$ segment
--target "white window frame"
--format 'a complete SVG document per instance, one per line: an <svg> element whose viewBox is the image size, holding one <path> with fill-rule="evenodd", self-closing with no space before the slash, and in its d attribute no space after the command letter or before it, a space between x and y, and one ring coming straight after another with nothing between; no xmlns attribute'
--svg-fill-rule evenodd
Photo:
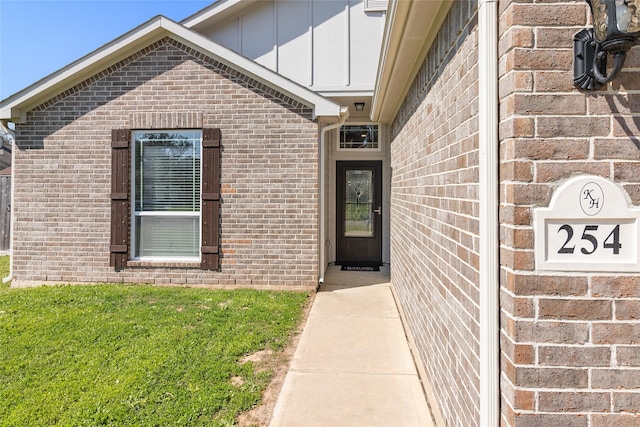
<svg viewBox="0 0 640 427"><path fill-rule="evenodd" d="M347 122L340 126L337 130L336 145L337 151L341 152L360 153L374 153L382 151L383 141L380 123L366 122ZM368 125L377 126L378 130L378 146L375 148L342 148L340 145L340 135L342 127L347 126L370 126Z"/></svg>
<svg viewBox="0 0 640 427"><path fill-rule="evenodd" d="M145 133L198 132L200 136L200 152L202 157L202 144L203 134L202 129L140 129L131 131L131 172L130 176L131 184L130 204L131 210L130 252L134 261L148 261L165 262L169 261L184 262L201 262L202 230L202 166L200 170L200 212L166 212L160 211L138 212L135 210L136 204L136 182L135 178L136 174L136 134ZM145 216L154 217L160 217L164 216L171 217L198 217L199 230L198 237L198 256L189 257L181 256L152 256L136 257L136 218Z"/></svg>

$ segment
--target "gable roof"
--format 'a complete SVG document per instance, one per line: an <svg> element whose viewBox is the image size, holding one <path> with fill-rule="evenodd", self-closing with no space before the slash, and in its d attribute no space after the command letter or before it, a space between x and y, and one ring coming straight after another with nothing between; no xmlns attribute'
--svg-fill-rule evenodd
<svg viewBox="0 0 640 427"><path fill-rule="evenodd" d="M250 60L163 16L157 16L129 32L19 92L0 102L0 120L9 120L20 123L26 121L26 113L33 108L117 63L156 41L168 36L284 94L312 108L315 116L339 117L341 113L341 106Z"/></svg>

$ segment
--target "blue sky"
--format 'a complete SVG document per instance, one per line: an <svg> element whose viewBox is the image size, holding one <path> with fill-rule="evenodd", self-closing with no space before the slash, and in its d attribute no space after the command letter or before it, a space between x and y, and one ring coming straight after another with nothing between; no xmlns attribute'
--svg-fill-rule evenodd
<svg viewBox="0 0 640 427"><path fill-rule="evenodd" d="M0 0L0 100L6 98L89 53L157 15L163 15L178 22L214 2L214 0Z"/></svg>

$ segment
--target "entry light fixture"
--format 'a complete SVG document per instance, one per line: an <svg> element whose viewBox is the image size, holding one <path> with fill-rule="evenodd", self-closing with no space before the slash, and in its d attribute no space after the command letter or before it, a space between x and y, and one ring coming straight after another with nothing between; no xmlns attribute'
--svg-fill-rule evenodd
<svg viewBox="0 0 640 427"><path fill-rule="evenodd" d="M363 102L355 102L354 105L356 110L359 111L363 111L364 109L365 103Z"/></svg>
<svg viewBox="0 0 640 427"><path fill-rule="evenodd" d="M584 90L595 90L614 79L621 70L625 60L627 51L636 44L640 43L640 0L585 0L589 3L593 20L593 28L581 30L574 37L574 86ZM612 71L607 75L607 56L612 55L614 61Z"/></svg>

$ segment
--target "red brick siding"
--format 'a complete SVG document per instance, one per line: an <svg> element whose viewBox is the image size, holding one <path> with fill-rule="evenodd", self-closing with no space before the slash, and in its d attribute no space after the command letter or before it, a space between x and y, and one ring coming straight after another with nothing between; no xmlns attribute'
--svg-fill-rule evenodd
<svg viewBox="0 0 640 427"><path fill-rule="evenodd" d="M138 282L168 284L275 285L315 285L317 278L317 191L318 165L317 125L313 122L310 109L259 83L170 39L164 39L29 112L27 124L17 125L17 148L14 168L16 196L15 202L14 275L16 281L111 282ZM144 264L118 271L109 267L110 132L112 128L128 128L154 118L154 114L173 126L197 125L220 128L222 133L221 271L214 272L170 264L160 267ZM140 112L153 112L150 118Z"/></svg>
<svg viewBox="0 0 640 427"><path fill-rule="evenodd" d="M640 329L636 323L640 299L638 275L536 272L534 268L532 209L548 206L553 191L564 180L576 174L594 174L615 181L627 190L634 204L639 203L640 159L637 125L640 109L637 99L640 50L631 50L622 74L613 84L594 94L582 93L572 87L572 36L588 24L588 6L583 2L524 3L500 1L500 68L501 242L501 274L502 424L506 426L628 426L640 424L640 382L637 369L640 351Z"/></svg>
<svg viewBox="0 0 640 427"><path fill-rule="evenodd" d="M404 311L409 329L414 339L427 376L426 380L436 401L431 403L441 414L447 426L476 427L479 422L479 364L478 213L478 111L477 28L475 2L454 2L441 31L417 76L392 127L391 163L392 169L391 212L391 264L392 282Z"/></svg>

